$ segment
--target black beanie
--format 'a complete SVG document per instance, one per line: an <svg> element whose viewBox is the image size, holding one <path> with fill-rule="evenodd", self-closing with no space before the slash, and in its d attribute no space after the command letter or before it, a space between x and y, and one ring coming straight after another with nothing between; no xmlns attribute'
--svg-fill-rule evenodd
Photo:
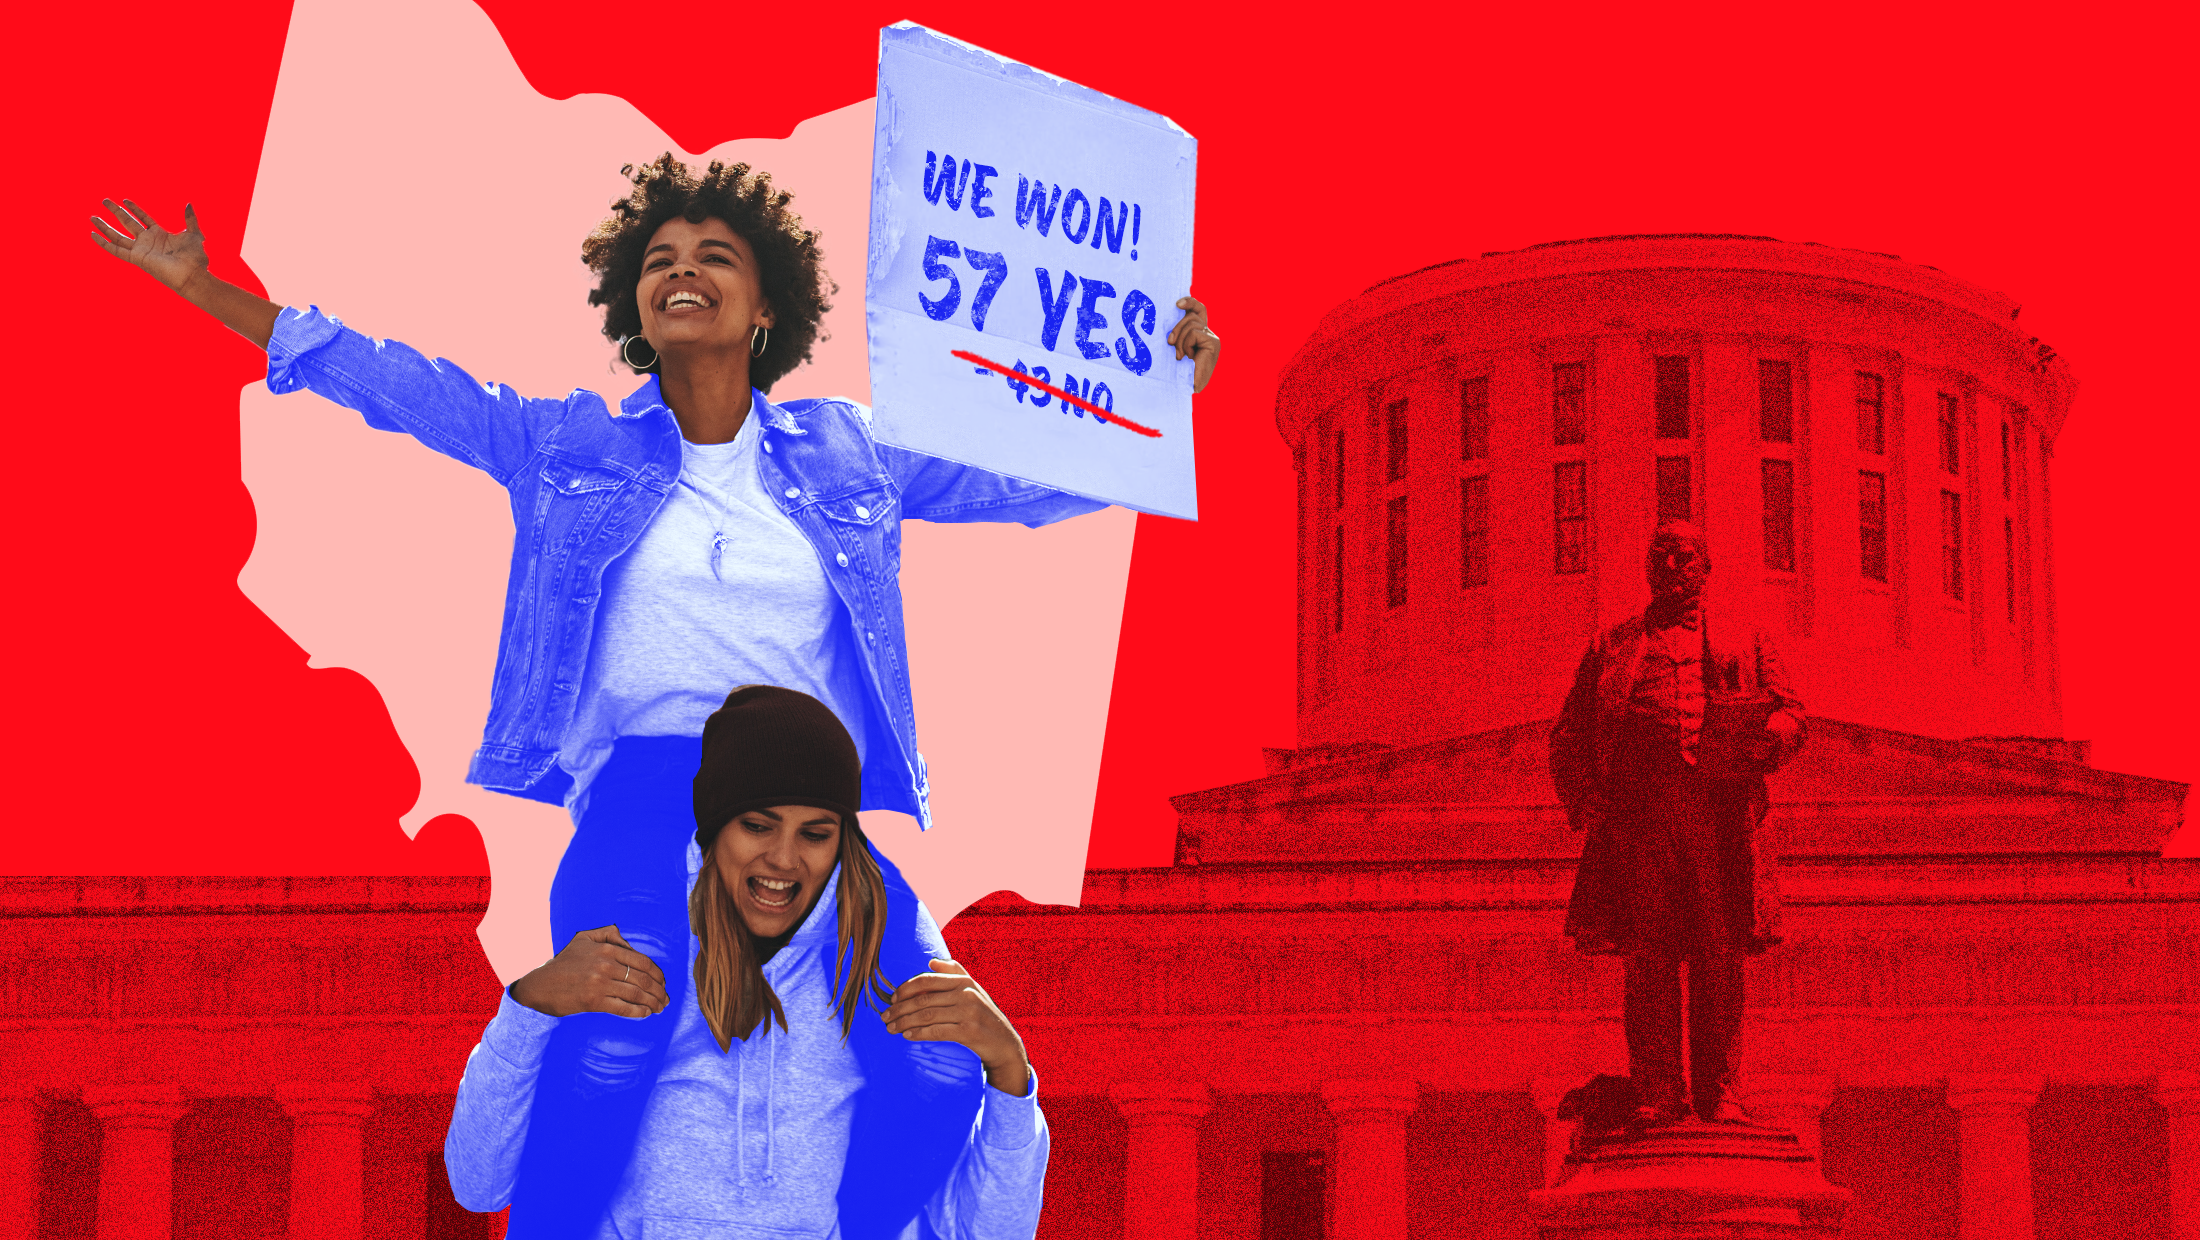
<svg viewBox="0 0 2200 1240"><path fill-rule="evenodd" d="M700 766L692 785L698 844L708 852L720 830L737 815L750 810L785 805L817 807L837 812L847 824L854 825L861 798L861 766L857 749L845 727L825 704L805 693L773 686L747 685L735 689L704 725Z"/></svg>

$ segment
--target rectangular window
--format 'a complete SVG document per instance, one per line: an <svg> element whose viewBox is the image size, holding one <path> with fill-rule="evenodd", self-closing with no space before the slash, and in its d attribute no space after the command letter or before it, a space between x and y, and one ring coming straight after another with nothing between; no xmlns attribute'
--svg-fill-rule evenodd
<svg viewBox="0 0 2200 1240"><path fill-rule="evenodd" d="M1401 495L1389 500L1387 512L1387 607L1392 608L1403 606L1407 599L1408 533L1408 497Z"/></svg>
<svg viewBox="0 0 2200 1240"><path fill-rule="evenodd" d="M2007 620L2013 626L2017 621L2017 577L2013 518L2004 517L2005 552L2005 595L2007 603Z"/></svg>
<svg viewBox="0 0 2200 1240"><path fill-rule="evenodd" d="M1684 356L1655 358L1655 407L1658 439L1690 439L1690 394L1689 359Z"/></svg>
<svg viewBox="0 0 2200 1240"><path fill-rule="evenodd" d="M1855 398L1858 427L1858 451L1878 456L1884 452L1884 382L1881 376L1860 371L1856 373Z"/></svg>
<svg viewBox="0 0 2200 1240"><path fill-rule="evenodd" d="M1954 492L1943 490L1941 494L1941 515L1942 573L1943 591L1949 598L1961 600L1964 596L1964 580L1962 556L1962 497Z"/></svg>
<svg viewBox="0 0 2200 1240"><path fill-rule="evenodd" d="M1690 458L1684 456L1658 457L1655 466L1657 520L1661 523L1668 521L1693 521Z"/></svg>
<svg viewBox="0 0 2200 1240"><path fill-rule="evenodd" d="M1760 437L1764 442L1789 443L1793 442L1793 397L1791 364L1783 360L1760 359L1758 365L1760 389Z"/></svg>
<svg viewBox="0 0 2200 1240"><path fill-rule="evenodd" d="M2001 492L2004 500L2012 499L2012 450L2010 425L2005 421L2000 424L2001 452Z"/></svg>
<svg viewBox="0 0 2200 1240"><path fill-rule="evenodd" d="M1795 571L1794 515L1794 484L1792 463L1786 460L1766 458L1762 462L1764 562L1767 569L1789 572Z"/></svg>
<svg viewBox="0 0 2200 1240"><path fill-rule="evenodd" d="M1335 432L1333 463L1334 485L1333 508L1340 509L1344 506L1346 495L1346 431L1341 425Z"/></svg>
<svg viewBox="0 0 2200 1240"><path fill-rule="evenodd" d="M1335 528L1332 570L1332 604L1333 620L1332 631L1340 633L1344 630L1346 590L1345 581L1346 534L1343 526Z"/></svg>
<svg viewBox="0 0 2200 1240"><path fill-rule="evenodd" d="M1388 403L1385 412L1386 442L1386 481L1395 481L1406 477L1408 464L1408 440L1407 399L1400 399Z"/></svg>
<svg viewBox="0 0 2200 1240"><path fill-rule="evenodd" d="M1485 460L1489 454L1489 376L1479 376L1467 379L1462 383L1461 406L1461 455L1463 460Z"/></svg>
<svg viewBox="0 0 2200 1240"><path fill-rule="evenodd" d="M1960 476L1960 398L1951 393L1937 393L1938 410L1937 423L1940 465L1944 473Z"/></svg>
<svg viewBox="0 0 2200 1240"><path fill-rule="evenodd" d="M1860 470L1859 479L1859 527L1861 554L1860 572L1864 578L1884 583L1888 581L1886 490L1884 474Z"/></svg>
<svg viewBox="0 0 2200 1240"><path fill-rule="evenodd" d="M1326 1213L1325 1192L1326 1182L1322 1155L1312 1153L1263 1152L1261 1170L1259 1240L1322 1240Z"/></svg>
<svg viewBox="0 0 2200 1240"><path fill-rule="evenodd" d="M1583 444L1585 437L1586 415L1586 364L1579 362L1554 364L1552 368L1553 400L1553 443L1560 446Z"/></svg>
<svg viewBox="0 0 2200 1240"><path fill-rule="evenodd" d="M1585 462L1561 462L1554 467L1554 571L1560 574L1586 572L1586 513Z"/></svg>
<svg viewBox="0 0 2200 1240"><path fill-rule="evenodd" d="M1461 478L1460 504L1461 586L1465 589L1489 584L1488 541L1489 536L1488 475Z"/></svg>

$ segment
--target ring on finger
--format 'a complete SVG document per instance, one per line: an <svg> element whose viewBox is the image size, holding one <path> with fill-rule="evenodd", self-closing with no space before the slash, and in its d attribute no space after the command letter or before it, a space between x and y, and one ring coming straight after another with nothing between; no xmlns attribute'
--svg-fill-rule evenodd
<svg viewBox="0 0 2200 1240"><path fill-rule="evenodd" d="M631 976L631 965L627 965L625 974L622 977L622 982L629 980Z"/></svg>

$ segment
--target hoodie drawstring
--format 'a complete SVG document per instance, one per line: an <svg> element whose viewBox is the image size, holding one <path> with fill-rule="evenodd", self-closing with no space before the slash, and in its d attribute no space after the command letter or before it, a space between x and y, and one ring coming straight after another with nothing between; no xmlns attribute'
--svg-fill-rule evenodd
<svg viewBox="0 0 2200 1240"><path fill-rule="evenodd" d="M746 1056L738 1049L734 1051L737 1061L735 1123L736 1137L735 1143L737 1200L746 1205L750 1198L746 1167L745 1138L743 1131L745 1120L745 1094Z"/></svg>
<svg viewBox="0 0 2200 1240"><path fill-rule="evenodd" d="M766 1067L765 1153L763 1171L759 1184L764 1189L776 1188L776 1085L781 1072L781 1044L787 1040L786 1032L772 1029L772 1022L767 1018L752 1035L766 1038L769 1058ZM745 1043L734 1052L737 1059L736 1090L736 1182L738 1199L745 1204L753 1198L747 1173L746 1142L747 1120L745 1094L747 1054L751 1044Z"/></svg>
<svg viewBox="0 0 2200 1240"><path fill-rule="evenodd" d="M786 1040L786 1032L780 1031L779 1036L770 1038L771 1048L771 1062L768 1066L765 1165L763 1183L766 1188L776 1187L775 1163L776 1101L776 1084L781 1072L779 1063L780 1053L780 1044Z"/></svg>

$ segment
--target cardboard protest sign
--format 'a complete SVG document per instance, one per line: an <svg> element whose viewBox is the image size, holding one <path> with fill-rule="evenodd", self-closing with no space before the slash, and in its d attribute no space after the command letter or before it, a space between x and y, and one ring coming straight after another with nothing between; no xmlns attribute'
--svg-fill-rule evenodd
<svg viewBox="0 0 2200 1240"><path fill-rule="evenodd" d="M1190 360L1176 361L1164 338L1182 314L1173 303L1190 289L1196 141L1166 118L910 23L882 30L866 292L875 436L884 442L1154 513L1196 519Z"/></svg>

